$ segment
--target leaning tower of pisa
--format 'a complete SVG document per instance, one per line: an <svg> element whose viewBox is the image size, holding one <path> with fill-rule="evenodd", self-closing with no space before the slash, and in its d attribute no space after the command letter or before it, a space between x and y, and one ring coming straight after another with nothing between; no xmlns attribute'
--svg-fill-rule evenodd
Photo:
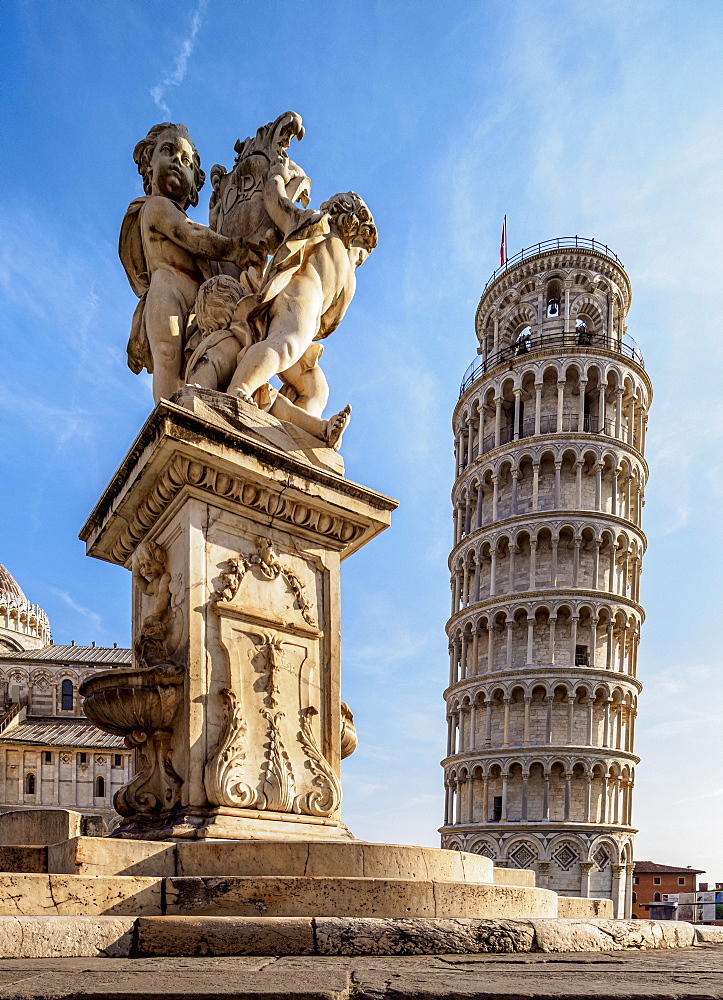
<svg viewBox="0 0 723 1000"><path fill-rule="evenodd" d="M640 685L635 672L643 610L638 596L645 541L640 522L647 471L644 455L647 415L653 392L639 350L625 330L632 288L617 255L596 241L574 237L548 241L520 252L490 277L475 315L479 357L467 371L454 413L456 476L453 492L454 544L450 558L452 605L449 623L450 675L446 693L448 728L442 846L487 854L499 865L536 869L538 884L565 895L612 898L616 916L630 913L633 855L632 792L635 772L634 731Z"/></svg>

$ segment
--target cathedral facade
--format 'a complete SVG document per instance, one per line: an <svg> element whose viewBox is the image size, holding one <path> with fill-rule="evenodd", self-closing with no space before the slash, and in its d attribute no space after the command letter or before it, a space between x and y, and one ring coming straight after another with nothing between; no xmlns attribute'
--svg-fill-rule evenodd
<svg viewBox="0 0 723 1000"><path fill-rule="evenodd" d="M133 753L125 747L123 739L100 731L84 716L78 691L81 682L96 671L130 665L132 658L130 649L53 645L48 615L37 605L30 602L11 574L0 564L0 812L28 808L61 807L104 816L109 824L117 817L112 804L114 792L131 778Z"/></svg>

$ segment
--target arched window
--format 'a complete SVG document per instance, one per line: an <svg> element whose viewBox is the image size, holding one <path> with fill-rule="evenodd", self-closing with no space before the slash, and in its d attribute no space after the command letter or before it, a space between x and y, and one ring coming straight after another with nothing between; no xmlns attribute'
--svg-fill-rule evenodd
<svg viewBox="0 0 723 1000"><path fill-rule="evenodd" d="M74 706L73 701L73 685L71 680L67 679L62 681L61 692L61 711L72 711Z"/></svg>
<svg viewBox="0 0 723 1000"><path fill-rule="evenodd" d="M516 337L513 345L515 354L519 355L527 353L531 349L532 333L531 329L528 324L520 330Z"/></svg>
<svg viewBox="0 0 723 1000"><path fill-rule="evenodd" d="M655 892L654 895L654 902L660 902L661 900L661 896L660 892Z"/></svg>
<svg viewBox="0 0 723 1000"><path fill-rule="evenodd" d="M99 798L105 798L105 780L103 776L98 776L96 779L96 787L95 796Z"/></svg>
<svg viewBox="0 0 723 1000"><path fill-rule="evenodd" d="M36 781L35 776L32 772L26 775L25 784L25 788L26 794L34 795L36 790Z"/></svg>

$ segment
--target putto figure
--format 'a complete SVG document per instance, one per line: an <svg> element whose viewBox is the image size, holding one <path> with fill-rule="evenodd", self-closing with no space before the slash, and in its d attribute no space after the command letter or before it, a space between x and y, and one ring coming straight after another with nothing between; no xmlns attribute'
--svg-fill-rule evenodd
<svg viewBox="0 0 723 1000"><path fill-rule="evenodd" d="M236 311L244 296L244 290L239 282L230 276L223 274L211 278L202 285L197 296L195 306L196 338L198 342L188 362L186 379L188 383L202 388L226 391L245 349L252 343L250 330L245 322L236 322ZM317 438L329 447L338 449L351 412L350 405L326 420L320 416L326 401L326 391L316 414L293 402L267 382L254 394L253 403L281 420L291 423ZM246 305L240 308L241 319L245 320ZM318 376L324 378L317 365ZM318 353L323 349L319 344Z"/></svg>
<svg viewBox="0 0 723 1000"><path fill-rule="evenodd" d="M171 397L184 383L234 395L301 429L336 450L352 413L350 405L326 420L322 415L329 398L329 387L319 362L324 347L319 343L338 327L356 291L356 269L377 245L377 230L371 213L362 198L354 192L336 194L315 210L309 207L311 179L287 154L290 142L305 135L300 115L287 111L235 146L236 160L230 172L218 163L211 172L210 228L190 221L185 211L196 204L205 178L197 151L185 126L166 122L153 127L134 149L134 160L143 179L145 196L130 203L121 228L119 253L133 290L141 298L134 314L128 346L128 366L138 374L144 367L153 374L154 400ZM277 376L282 387L270 383Z"/></svg>
<svg viewBox="0 0 723 1000"><path fill-rule="evenodd" d="M294 390L296 402L309 412L320 414L328 399L328 385L317 363L321 350L314 342L328 337L339 325L353 297L356 287L356 268L362 264L377 244L377 232L371 212L358 194L349 192L335 195L322 205L316 220L289 235L273 257L258 293L244 298L235 313L235 322L239 329L247 328L251 346L243 353L228 389L248 399L275 374Z"/></svg>
<svg viewBox="0 0 723 1000"><path fill-rule="evenodd" d="M205 179L198 153L184 125L165 122L154 126L134 149L134 160L143 179L145 196L130 203L121 228L119 254L132 288L141 300L134 313L128 347L128 365L137 374L145 367L153 375L154 400L170 397L181 385L184 339L187 318L201 283L210 276L209 260L228 260L243 269L251 262L262 266L264 258L240 239L224 236L205 226L192 222L186 215L187 207L198 205L198 195Z"/></svg>
<svg viewBox="0 0 723 1000"><path fill-rule="evenodd" d="M279 418L295 424L331 446L337 448L350 417L350 405L327 421L321 417L329 395L328 384L318 362L324 348L317 342L335 331L350 304L356 288L356 270L377 244L377 231L370 211L358 194L349 192L332 196L312 219L285 239L273 257L257 292L246 294L240 284L229 277L211 279L201 289L195 306L199 328L207 331L188 363L187 382L208 388L221 389L266 409ZM213 330L206 316L223 317L226 328ZM273 376L279 376L284 386L281 394L268 383Z"/></svg>
<svg viewBox="0 0 723 1000"><path fill-rule="evenodd" d="M148 667L162 661L176 650L179 644L182 621L177 609L172 606L171 575L166 568L166 553L163 547L154 542L142 542L134 554L132 569L134 584L138 591L149 598L149 607L134 645L140 661Z"/></svg>

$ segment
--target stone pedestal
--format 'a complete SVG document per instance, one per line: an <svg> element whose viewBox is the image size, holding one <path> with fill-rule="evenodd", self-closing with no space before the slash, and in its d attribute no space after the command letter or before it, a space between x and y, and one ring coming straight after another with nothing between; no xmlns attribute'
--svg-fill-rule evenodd
<svg viewBox="0 0 723 1000"><path fill-rule="evenodd" d="M194 838L301 840L351 838L340 817L340 760L357 745L352 718L340 696L340 562L388 526L395 501L344 479L342 458L313 438L250 405L220 393L186 388L156 407L81 532L89 555L134 569L133 606L134 670L111 670L88 679L82 688L86 713L101 729L122 734L137 751L137 773L114 800L124 819L114 836L145 839Z"/></svg>

